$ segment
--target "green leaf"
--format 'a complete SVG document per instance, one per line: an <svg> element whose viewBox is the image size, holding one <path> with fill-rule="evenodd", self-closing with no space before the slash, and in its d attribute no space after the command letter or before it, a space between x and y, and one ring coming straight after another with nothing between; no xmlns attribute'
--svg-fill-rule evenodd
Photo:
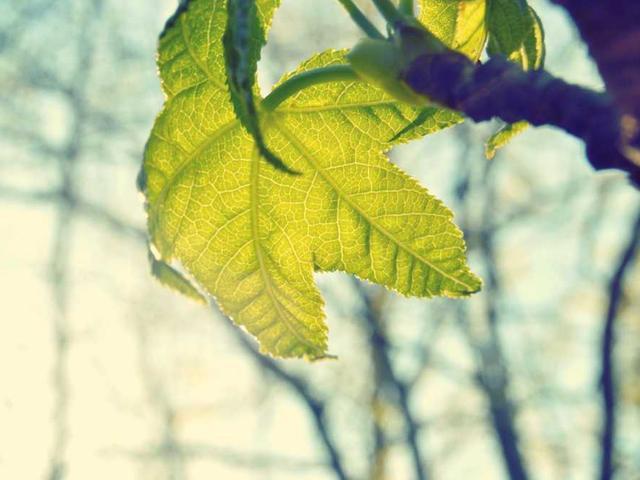
<svg viewBox="0 0 640 480"><path fill-rule="evenodd" d="M489 47L489 55L505 55L509 60L519 64L525 70L538 69L543 67L545 55L544 33L541 21L535 11L530 7L526 7L525 12L518 23L523 30L521 43L515 48L503 38L512 38L509 34L501 31L509 32L512 27L499 28L490 32ZM505 125L489 138L486 145L485 154L490 159L494 157L497 150L505 145L530 126L527 122L516 122L518 123Z"/></svg>
<svg viewBox="0 0 640 480"><path fill-rule="evenodd" d="M438 199L388 161L383 153L394 145L388 140L418 116L422 110L402 103L362 81L350 80L314 85L287 99L271 112L263 111L257 100L265 146L302 175L292 176L277 170L260 156L254 140L237 120L225 79L225 64L221 40L228 19L224 1L192 0L161 37L158 63L166 102L154 125L145 151L144 170L150 239L162 262L178 261L201 288L213 296L227 315L258 338L263 351L277 356L316 358L327 356L327 336L322 299L312 277L314 271L344 270L407 295L426 297L434 295L466 296L480 289L480 281L466 266L462 234L452 221L452 214ZM401 138L405 141L449 126L459 121L458 115L433 107L430 118ZM346 64L345 52L329 51L312 58L285 79L303 71L332 64ZM257 2L265 32L276 1Z"/></svg>
<svg viewBox="0 0 640 480"><path fill-rule="evenodd" d="M475 61L479 59L485 45L487 37L486 19L487 9L486 0L419 0L420 11L418 18L431 32L449 47L463 53Z"/></svg>
<svg viewBox="0 0 640 480"><path fill-rule="evenodd" d="M527 7L519 0L488 0L487 23L487 27L489 31L489 53L499 53L511 59L511 56L518 52L522 45L525 37L527 26Z"/></svg>
<svg viewBox="0 0 640 480"><path fill-rule="evenodd" d="M488 52L491 56L500 55L507 57L511 61L520 64L524 70L537 69L542 67L545 55L544 36L542 25L540 19L531 7L526 7L523 11L516 0L492 0L491 13L489 23L489 39Z"/></svg>
<svg viewBox="0 0 640 480"><path fill-rule="evenodd" d="M416 129L420 127L425 123L430 120L433 114L431 109L427 108L421 110L415 118L401 130L394 135L389 141L391 142L395 142L400 139L404 136L412 132Z"/></svg>
<svg viewBox="0 0 640 480"><path fill-rule="evenodd" d="M506 124L490 137L485 146L485 155L487 159L492 159L495 155L498 149L503 147L519 134L528 128L529 124L524 121L511 124Z"/></svg>
<svg viewBox="0 0 640 480"><path fill-rule="evenodd" d="M527 7L526 28L523 42L518 53L518 55L514 61L518 61L525 70L539 69L543 67L546 53L544 39L544 32L541 20L532 7Z"/></svg>
<svg viewBox="0 0 640 480"><path fill-rule="evenodd" d="M205 298L191 283L184 275L161 260L157 260L153 254L149 251L149 258L152 275L163 285L196 301L196 302L206 304L207 302Z"/></svg>
<svg viewBox="0 0 640 480"><path fill-rule="evenodd" d="M289 173L297 173L288 168L283 162L266 147L259 125L253 90L256 82L256 67L265 38L258 15L255 0L236 0L229 3L229 13L226 31L223 37L223 41L229 88L236 115L242 124L253 137L262 156L276 168Z"/></svg>

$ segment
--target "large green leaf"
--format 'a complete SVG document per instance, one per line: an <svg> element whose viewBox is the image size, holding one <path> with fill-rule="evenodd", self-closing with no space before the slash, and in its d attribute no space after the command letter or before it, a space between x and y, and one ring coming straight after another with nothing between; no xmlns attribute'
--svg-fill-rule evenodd
<svg viewBox="0 0 640 480"><path fill-rule="evenodd" d="M487 37L486 15L487 11L486 0L420 0L419 4L420 8L419 19L429 30L448 46L465 54L474 60L478 60L484 48Z"/></svg>
<svg viewBox="0 0 640 480"><path fill-rule="evenodd" d="M452 222L452 213L414 180L388 161L383 152L392 147L391 139L422 112L360 81L342 81L313 86L288 99L272 112L261 112L261 128L267 148L302 175L290 175L274 168L259 155L255 142L236 117L225 80L225 66L221 41L227 20L225 1L191 0L187 9L179 13L161 37L158 62L166 103L155 123L145 151L144 170L150 240L160 260L186 271L204 291L215 297L222 310L259 339L262 350L273 355L320 358L326 355L327 337L322 300L313 280L313 271L343 270L409 295L428 297L433 295L466 296L480 289L480 281L466 266L462 234ZM401 139L414 138L456 123L459 117L448 111L432 108L430 118ZM291 74L330 64L345 63L344 52L330 51L312 58ZM266 32L276 1L258 0L262 30Z"/></svg>

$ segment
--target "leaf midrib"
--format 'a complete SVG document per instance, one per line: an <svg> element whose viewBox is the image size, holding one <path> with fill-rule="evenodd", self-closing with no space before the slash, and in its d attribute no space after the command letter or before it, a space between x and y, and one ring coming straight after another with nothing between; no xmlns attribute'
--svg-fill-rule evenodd
<svg viewBox="0 0 640 480"><path fill-rule="evenodd" d="M382 227L372 221L366 213L344 192L325 173L314 160L312 155L307 151L305 147L291 131L274 118L272 117L274 122L280 131L287 139L302 155L314 170L316 170L319 174L341 198L374 228L410 255L422 262L430 268L444 277L466 288L470 292L474 291L473 287L441 270L412 249L399 241L392 234Z"/></svg>
<svg viewBox="0 0 640 480"><path fill-rule="evenodd" d="M313 352L318 352L319 348L304 338L290 322L286 311L283 311L281 303L278 299L270 276L267 270L259 234L259 209L258 196L259 180L260 154L254 144L251 164L250 191L251 224L253 240L261 277L267 294L271 301L279 317L289 332L302 344L309 348Z"/></svg>

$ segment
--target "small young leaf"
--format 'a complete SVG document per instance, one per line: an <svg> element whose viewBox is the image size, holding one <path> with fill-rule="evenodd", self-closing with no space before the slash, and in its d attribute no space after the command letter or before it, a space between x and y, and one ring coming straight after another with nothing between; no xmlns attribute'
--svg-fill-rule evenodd
<svg viewBox="0 0 640 480"><path fill-rule="evenodd" d="M544 32L541 20L532 7L527 7L527 26L522 46L520 50L519 62L525 70L539 69L543 67L545 56Z"/></svg>
<svg viewBox="0 0 640 480"><path fill-rule="evenodd" d="M527 27L527 7L519 0L488 0L487 23L487 27L489 31L489 54L499 53L511 59L513 55L520 50L526 35Z"/></svg>
<svg viewBox="0 0 640 480"><path fill-rule="evenodd" d="M485 45L487 37L486 20L486 0L420 0L419 4L420 8L419 19L431 32L449 47L463 53L476 62L479 59Z"/></svg>
<svg viewBox="0 0 640 480"><path fill-rule="evenodd" d="M520 11L518 6L512 6L510 10L512 23L496 22L490 25L488 52L490 56L501 55L516 63L520 64L524 70L537 69L542 67L544 60L545 53L543 28L540 19L531 7L527 7L521 14L516 14ZM494 6L497 11L503 11ZM503 3L507 0L499 0ZM503 16L497 16L504 20Z"/></svg>
<svg viewBox="0 0 640 480"><path fill-rule="evenodd" d="M495 155L498 149L501 148L510 142L516 136L528 128L529 124L526 122L522 121L511 124L506 124L490 137L485 146L485 155L487 159L492 159Z"/></svg>
<svg viewBox="0 0 640 480"><path fill-rule="evenodd" d="M165 264L176 258L203 290L214 296L224 312L258 338L262 351L276 356L318 358L326 356L327 338L322 299L313 280L313 271L343 270L411 296L466 296L480 289L480 281L466 265L462 235L452 221L452 214L440 201L386 159L383 153L394 145L388 140L424 110L399 101L379 89L357 79L315 85L299 92L259 118L266 147L302 175L292 176L270 167L260 155L254 138L240 127L225 80L226 72L221 40L228 20L225 2L192 0L160 39L159 69L167 100L154 125L144 156L150 239ZM428 119L400 139L406 141L457 123L460 117L446 110L432 108ZM344 52L329 51L312 58L285 78L320 67L347 63ZM276 0L258 1L262 30L266 31Z"/></svg>
<svg viewBox="0 0 640 480"><path fill-rule="evenodd" d="M520 64L524 70L543 68L545 54L544 35L541 21L535 12L531 7L527 7L523 18L524 34L521 44L517 48L510 50L502 50L502 46L509 42L494 40L501 35L490 31L489 50L490 55L501 55L506 56L512 61ZM504 146L519 134L528 128L528 122L518 122L512 125L506 124L488 139L485 149L485 155L490 159L494 157L497 150Z"/></svg>
<svg viewBox="0 0 640 480"><path fill-rule="evenodd" d="M430 119L433 113L431 108L425 108L419 112L415 119L413 120L393 136L388 141L394 143L400 139L404 136L412 132L416 129L420 127Z"/></svg>
<svg viewBox="0 0 640 480"><path fill-rule="evenodd" d="M430 103L428 99L415 93L400 79L402 64L402 51L394 43L384 40L365 38L353 47L347 55L349 63L360 78L382 89L397 99L416 106L424 106Z"/></svg>
<svg viewBox="0 0 640 480"><path fill-rule="evenodd" d="M293 174L298 174L286 166L283 162L266 147L260 127L254 96L254 89L256 74L256 65L260 55L260 49L264 43L264 36L258 19L256 5L254 0L230 0L228 6L229 12L226 32L223 37L223 42L225 53L225 59L229 88L236 115L242 124L253 137L261 155L277 169Z"/></svg>
<svg viewBox="0 0 640 480"><path fill-rule="evenodd" d="M196 301L196 302L205 304L208 302L204 297L191 283L187 278L175 269L164 262L155 258L153 254L149 251L149 259L152 275L163 285Z"/></svg>

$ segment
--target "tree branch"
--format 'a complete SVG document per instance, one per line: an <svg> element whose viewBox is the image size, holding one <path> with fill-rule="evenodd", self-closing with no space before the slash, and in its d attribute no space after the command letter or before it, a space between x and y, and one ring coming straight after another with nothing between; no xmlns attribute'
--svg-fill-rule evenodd
<svg viewBox="0 0 640 480"><path fill-rule="evenodd" d="M404 421L406 430L406 440L411 454L416 480L426 480L428 476L426 465L419 443L419 425L414 416L410 406L410 393L409 386L395 374L392 363L390 347L381 318L380 307L367 293L358 282L354 279L355 286L364 305L362 316L369 335L371 347L376 365L380 370L379 374L383 382L388 384L397 393L397 403Z"/></svg>
<svg viewBox="0 0 640 480"><path fill-rule="evenodd" d="M227 447L228 446L180 442L174 446L177 453L187 460L205 460L225 464L235 468L251 470L255 470L261 473L268 469L274 469L289 473L298 472L306 474L311 470L316 470L327 467L326 464L284 455L274 455L248 452ZM164 455L163 451L158 449L132 450L113 447L103 450L106 455L124 457L135 461L162 460Z"/></svg>
<svg viewBox="0 0 640 480"><path fill-rule="evenodd" d="M640 210L639 210L633 227L629 241L622 255L609 285L609 301L605 318L605 323L601 341L601 370L600 381L603 410L603 421L601 435L601 445L600 480L609 480L613 478L614 472L615 435L616 431L616 391L617 385L614 361L615 333L615 325L623 295L623 286L626 273L633 264L634 259L640 246Z"/></svg>
<svg viewBox="0 0 640 480"><path fill-rule="evenodd" d="M640 163L635 163L637 151L633 147L637 132L631 129L609 95L568 83L551 75L544 70L524 71L517 65L503 58L493 58L484 64L477 65L463 55L453 51L423 55L410 64L404 74L404 79L415 92L425 95L445 106L463 113L475 121L485 121L497 117L509 123L525 120L535 126L548 125L555 126L583 140L586 146L587 157L595 170L617 169L628 173L636 186L640 186Z"/></svg>
<svg viewBox="0 0 640 480"><path fill-rule="evenodd" d="M487 401L491 423L508 477L512 480L528 480L529 476L526 459L520 448L520 436L516 423L517 410L510 393L510 377L503 349L499 326L501 315L499 304L503 288L498 269L498 253L495 242L495 205L499 204L495 183L495 170L499 165L498 161L481 163L481 178L476 178L475 169L471 163L470 147L471 141L467 133L460 139L464 147L459 159L459 168L461 172L455 189L457 198L461 204L459 222L466 236L472 224L472 206L477 205L477 197L473 195L476 185L481 184L481 190L484 195L482 213L479 223L477 247L483 260L485 269L485 284L483 288L483 296L485 300L485 311L482 319L487 334L476 333L472 327L467 304L460 304L456 310L458 323L475 358L476 367L476 381Z"/></svg>
<svg viewBox="0 0 640 480"><path fill-rule="evenodd" d="M637 128L640 114L640 3L634 0L551 0L561 6L570 14L598 67L608 90L621 112L632 116ZM636 136L636 141L640 142L640 136ZM635 143L635 147L640 147L640 143Z"/></svg>
<svg viewBox="0 0 640 480"><path fill-rule="evenodd" d="M273 359L260 353L245 333L233 324L231 320L222 313L213 301L212 308L219 318L223 319L237 339L240 345L260 367L274 375L278 379L291 388L301 399L312 415L319 436L329 458L329 464L338 480L348 480L338 449L330 435L325 418L325 403L314 396L307 385L303 380L281 368Z"/></svg>

